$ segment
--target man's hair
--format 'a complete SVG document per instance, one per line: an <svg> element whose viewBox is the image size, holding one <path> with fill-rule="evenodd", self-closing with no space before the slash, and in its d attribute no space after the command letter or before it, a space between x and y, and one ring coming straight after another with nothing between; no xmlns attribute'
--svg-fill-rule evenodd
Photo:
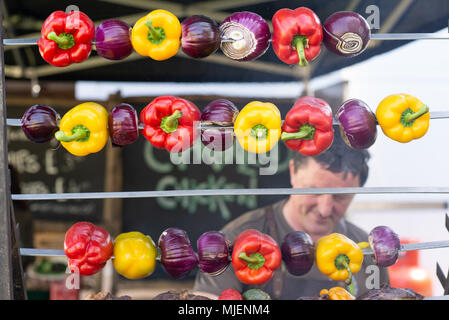
<svg viewBox="0 0 449 320"><path fill-rule="evenodd" d="M346 145L342 138L338 129L334 130L334 139L330 148L324 152L316 156L305 156L298 152L293 156L295 172L303 165L307 163L308 159L313 159L323 166L326 169L334 173L339 173L344 172L346 178L346 174L350 172L359 176L360 186L364 185L367 179L369 171L368 162L370 155L367 150L356 150Z"/></svg>

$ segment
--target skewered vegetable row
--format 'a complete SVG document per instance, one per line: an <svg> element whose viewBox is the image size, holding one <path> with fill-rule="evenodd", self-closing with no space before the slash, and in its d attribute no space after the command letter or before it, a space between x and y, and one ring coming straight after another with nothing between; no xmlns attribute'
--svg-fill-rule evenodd
<svg viewBox="0 0 449 320"><path fill-rule="evenodd" d="M252 101L240 110L229 100L221 99L211 101L201 113L195 104L188 100L173 96L160 96L151 101L141 112L139 119L135 108L128 104L120 103L108 113L104 107L94 102L83 103L69 110L61 119L59 114L49 106L39 104L30 107L21 118L23 132L31 140L38 143L46 142L55 137L71 153L78 156L83 156L102 150L110 137L113 146L123 147L136 141L140 132L154 147L177 153L189 149L199 137L204 145L215 151L223 151L232 147L236 139L244 150L253 153L266 153L273 149L281 139L287 147L306 156L315 156L327 150L332 144L334 137L333 124L335 119L343 139L349 147L356 149L366 149L373 145L377 137L377 123L385 135L394 140L403 143L418 139L425 135L429 127L429 107L416 98L406 94L395 94L382 99L374 115L366 103L357 99L350 99L343 103L333 117L331 108L327 102L322 99L306 96L299 98L288 112L282 122L280 110L270 102Z"/></svg>
<svg viewBox="0 0 449 320"><path fill-rule="evenodd" d="M111 19L104 21L95 29L94 23L85 13L78 11L69 12L55 11L45 20L41 30L41 38L37 41L42 58L50 64L57 67L65 67L73 63L81 63L90 56L93 40L98 54L108 60L121 60L129 56L133 50L143 56L159 61L171 58L181 49L188 56L198 59L211 55L220 47L224 55L236 61L248 61L257 59L267 51L271 42L275 53L280 60L287 64L298 64L305 67L320 54L323 42L328 50L340 56L352 57L364 52L370 40L370 30L367 21L356 12L335 12L322 24L317 15L310 8L300 7L294 10L284 8L277 11L272 17L273 34L271 34L268 24L260 15L248 11L232 13L219 24L209 17L202 15L189 16L181 23L175 15L167 10L157 9L140 18L132 27L122 21Z"/></svg>
<svg viewBox="0 0 449 320"><path fill-rule="evenodd" d="M221 231L209 231L202 234L197 241L197 254L193 249L187 233L180 228L169 228L162 232L156 245L152 238L137 231L122 233L113 240L109 233L104 229L89 222L78 222L67 230L64 242L64 249L71 272L83 275L92 275L101 270L109 259L113 259L113 264L117 272L128 279L141 279L149 276L154 272L157 261L161 263L168 275L176 279L184 279L197 265L201 272L214 276L219 275L232 264L236 277L244 284L260 285L270 280L283 261L289 273L296 276L304 275L310 271L314 263L323 274L335 281L345 281L351 294L353 294L352 275L360 270L364 256L362 249L368 246L373 250L375 263L382 268L392 265L397 261L400 247L398 235L387 226L378 226L371 231L368 238L369 242L357 244L342 234L335 233L322 237L314 244L308 234L300 231L291 232L285 236L281 245L268 235L252 229L246 230L239 234L232 244Z"/></svg>

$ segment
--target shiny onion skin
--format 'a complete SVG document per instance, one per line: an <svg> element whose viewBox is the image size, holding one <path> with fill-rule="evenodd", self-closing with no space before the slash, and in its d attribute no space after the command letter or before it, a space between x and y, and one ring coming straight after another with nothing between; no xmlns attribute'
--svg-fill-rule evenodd
<svg viewBox="0 0 449 320"><path fill-rule="evenodd" d="M209 103L201 113L200 120L203 125L212 125L229 127L233 127L235 119L236 119L239 112L236 106L231 101L224 99L218 99ZM215 151L223 151L233 146L235 139L235 137L232 129L209 128L201 129L201 140L204 146Z"/></svg>
<svg viewBox="0 0 449 320"><path fill-rule="evenodd" d="M59 130L59 125L60 115L51 107L47 105L40 104L36 104L26 110L24 114L21 119L22 129L27 138L32 141L38 143L43 143L49 141L53 138L55 133Z"/></svg>
<svg viewBox="0 0 449 320"><path fill-rule="evenodd" d="M395 264L397 260L399 255L400 245L400 240L398 235L390 228L386 226L377 226L369 233L368 240L373 251L375 256L374 260L376 265L383 267L387 267Z"/></svg>
<svg viewBox="0 0 449 320"><path fill-rule="evenodd" d="M345 57L353 57L363 52L366 48L370 40L371 34L370 28L366 20L360 15L354 12L346 11L341 11L333 14L326 19L323 25L323 34L324 36L323 41L327 49L335 54Z"/></svg>
<svg viewBox="0 0 449 320"><path fill-rule="evenodd" d="M108 124L108 128L112 144L114 146L122 147L128 144L130 144L136 141L139 135L138 122L138 118L136 110L130 105L125 103L121 103L113 108L109 113Z"/></svg>
<svg viewBox="0 0 449 320"><path fill-rule="evenodd" d="M221 274L229 266L230 262L230 253L229 242L226 238L225 234L219 231L209 231L202 234L197 241L198 254L199 262L199 267L201 271L210 275L215 276Z"/></svg>
<svg viewBox="0 0 449 320"><path fill-rule="evenodd" d="M313 242L311 238L307 233L299 231L294 231L289 233L285 236L283 241L281 247L282 258L290 274L297 276L303 275L309 272L313 265L315 257L315 251Z"/></svg>
<svg viewBox="0 0 449 320"><path fill-rule="evenodd" d="M353 149L366 149L373 145L377 138L377 120L375 115L366 103L357 99L351 99L344 102L336 112L335 117L339 125L341 135L346 144Z"/></svg>
<svg viewBox="0 0 449 320"><path fill-rule="evenodd" d="M161 263L167 273L172 277L176 279L181 279L188 275L191 271L198 263L198 258L192 247L189 239L185 231L177 228L168 228L159 236L158 244L161 254Z"/></svg>
<svg viewBox="0 0 449 320"><path fill-rule="evenodd" d="M133 51L130 36L130 26L119 20L111 19L103 22L97 27L95 35L95 45L97 53L104 58L111 60L121 60L129 56Z"/></svg>
<svg viewBox="0 0 449 320"><path fill-rule="evenodd" d="M252 12L245 11L243 12L237 12L223 20L220 26L221 44L220 46L223 53L231 59L238 61L246 61L255 60L266 52L269 46L269 41L271 37L271 33L268 24L262 17L257 14ZM233 42L226 40L234 40Z"/></svg>
<svg viewBox="0 0 449 320"><path fill-rule="evenodd" d="M194 15L187 18L181 23L182 30L181 47L184 53L193 58L204 58L216 52L220 45L220 35L219 24L214 20L206 16L200 15Z"/></svg>

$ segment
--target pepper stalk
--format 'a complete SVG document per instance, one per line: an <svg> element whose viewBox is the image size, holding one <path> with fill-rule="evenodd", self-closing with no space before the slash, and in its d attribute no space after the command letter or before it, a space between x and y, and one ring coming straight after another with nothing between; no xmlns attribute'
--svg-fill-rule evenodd
<svg viewBox="0 0 449 320"><path fill-rule="evenodd" d="M348 290L353 296L354 294L354 285L352 279L352 272L349 266L350 259L349 259L347 255L343 254L339 254L335 260L335 265L338 270L340 270L344 269L347 271L348 275L347 279L345 279L344 283L348 286Z"/></svg>
<svg viewBox="0 0 449 320"><path fill-rule="evenodd" d="M150 42L154 44L158 44L162 43L165 39L166 37L164 29L160 27L153 27L152 22L152 20L148 20L145 24L148 28L149 29L147 37Z"/></svg>
<svg viewBox="0 0 449 320"><path fill-rule="evenodd" d="M305 124L300 127L300 128L298 132L288 133L290 132L282 132L281 137L282 141L291 140L295 140L299 139L306 140L311 140L314 138L315 128L309 124Z"/></svg>
<svg viewBox="0 0 449 320"><path fill-rule="evenodd" d="M300 35L296 35L293 39L292 44L293 48L295 48L298 54L299 61L299 65L302 66L306 66L308 65L308 61L305 56L305 48L309 48L308 42L308 38L305 36Z"/></svg>
<svg viewBox="0 0 449 320"><path fill-rule="evenodd" d="M429 111L429 109L427 105L423 105L417 112L413 112L412 108L408 108L402 113L401 118L401 122L404 126L405 127L411 127L416 119L417 119L425 114Z"/></svg>

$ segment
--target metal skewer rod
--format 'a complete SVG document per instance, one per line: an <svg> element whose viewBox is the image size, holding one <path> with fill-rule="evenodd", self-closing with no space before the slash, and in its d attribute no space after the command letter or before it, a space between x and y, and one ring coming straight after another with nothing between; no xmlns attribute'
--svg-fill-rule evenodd
<svg viewBox="0 0 449 320"><path fill-rule="evenodd" d="M426 40L445 39L449 39L449 34L433 33L371 33L371 40ZM37 45L37 41L39 38L13 38L9 39L3 39L3 46L20 46ZM222 39L221 42L234 42L239 40L237 39L230 39ZM95 41L91 43L95 46Z"/></svg>
<svg viewBox="0 0 449 320"><path fill-rule="evenodd" d="M433 249L444 248L449 247L449 240L439 241L416 243L408 244L402 244L400 250L401 251L409 251L420 250ZM60 249L46 249L24 248L20 248L20 254L23 256L51 256L53 257L66 256L64 250ZM369 248L364 248L366 249L362 249L364 255L373 255L373 251ZM115 257L111 257L112 259Z"/></svg>
<svg viewBox="0 0 449 320"><path fill-rule="evenodd" d="M371 36L371 40L428 40L445 39L449 39L449 32L448 34L438 33L390 33L380 34L372 33Z"/></svg>
<svg viewBox="0 0 449 320"><path fill-rule="evenodd" d="M439 241L425 242L419 243L401 244L400 247L399 251L411 251L420 250L433 249L444 248L449 247L449 240L444 240L446 241ZM371 248L365 248L361 250L364 254L365 255L372 255L374 254Z"/></svg>
<svg viewBox="0 0 449 320"><path fill-rule="evenodd" d="M24 248L20 248L20 254L23 256L43 256L54 257L65 256L65 254L64 250L52 249L40 249Z"/></svg>
<svg viewBox="0 0 449 320"><path fill-rule="evenodd" d="M3 45L6 46L20 46L37 45L37 40L40 38L35 38L23 39L17 38L19 39L3 39Z"/></svg>
<svg viewBox="0 0 449 320"><path fill-rule="evenodd" d="M278 195L309 194L449 194L449 187L357 187L353 188L270 188L236 189L208 189L186 190L143 191L123 192L96 192L74 193L60 193L38 194L12 194L12 200L59 200L82 199L128 198L143 198L166 197L210 196L243 195Z"/></svg>
<svg viewBox="0 0 449 320"><path fill-rule="evenodd" d="M37 256L58 257L66 257L64 250L60 249L46 249L26 248L20 248L20 252L21 256ZM156 258L157 261L160 261L160 257L159 254ZM113 256L111 256L111 260L112 259L116 258Z"/></svg>
<svg viewBox="0 0 449 320"><path fill-rule="evenodd" d="M449 111L435 111L433 112L429 112L430 118L431 119L444 119L449 118ZM200 121L200 128L204 128L204 129L208 128L223 129L233 129L233 127L231 126L224 126L210 125L202 124ZM9 118L7 120L7 125L10 126L22 126L22 124L21 119ZM143 129L144 128L144 124L143 123L139 123L139 129ZM333 125L338 125L338 120L337 122L334 118L333 121ZM282 122L283 124L283 119Z"/></svg>

